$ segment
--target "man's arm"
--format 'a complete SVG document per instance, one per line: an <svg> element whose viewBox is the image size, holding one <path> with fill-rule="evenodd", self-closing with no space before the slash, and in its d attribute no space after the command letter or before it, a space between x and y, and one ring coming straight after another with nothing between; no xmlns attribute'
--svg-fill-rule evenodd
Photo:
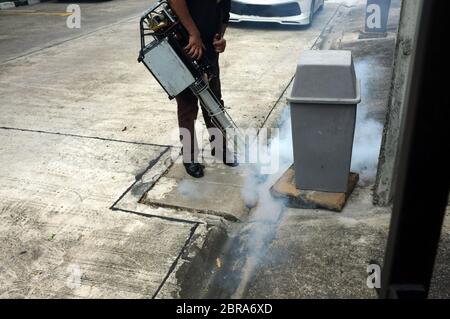
<svg viewBox="0 0 450 319"><path fill-rule="evenodd" d="M171 7L175 12L178 17L179 17L180 21L187 30L189 34L189 44L184 48L191 57L196 59L200 59L203 54L205 47L202 41L200 33L197 27L190 14L185 0L170 0L169 2Z"/></svg>

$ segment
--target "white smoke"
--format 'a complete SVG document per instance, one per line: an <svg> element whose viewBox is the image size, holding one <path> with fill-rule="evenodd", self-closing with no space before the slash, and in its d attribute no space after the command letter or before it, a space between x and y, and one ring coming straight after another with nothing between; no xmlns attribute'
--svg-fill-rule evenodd
<svg viewBox="0 0 450 319"><path fill-rule="evenodd" d="M293 161L292 136L291 129L290 110L287 106L283 111L280 118L278 135L272 137L270 145L266 150L269 154L259 154L263 157L270 157L277 156L277 160L279 164L276 172L272 174L263 176L260 174L261 170L260 164L254 164L249 171L241 193L243 198L247 205L251 207L255 206L249 219L249 224L241 231L246 237L246 245L248 249L245 264L242 270L241 282L232 297L241 299L250 281L256 267L260 264L260 260L265 254L267 247L265 244L274 234L277 228L278 222L285 207L285 202L281 199L274 198L271 193L270 189L274 184L289 167Z"/></svg>
<svg viewBox="0 0 450 319"><path fill-rule="evenodd" d="M279 136L274 136L267 150L271 154L262 154L262 157L276 155L279 163L278 172L265 176L261 175L261 164L254 164L248 172L241 194L247 206L254 207L247 226L242 231L242 236L246 237L245 243L248 248L245 265L242 270L241 282L233 295L235 299L243 296L256 268L261 262L268 248L267 243L275 234L279 220L285 208L285 202L272 196L270 190L273 185L290 166L293 162L293 153L290 108L286 106L280 117L279 124ZM355 140L353 156L353 169L361 175L363 181L375 177L382 126L373 120L368 119L366 109L361 107L358 114L355 136Z"/></svg>
<svg viewBox="0 0 450 319"><path fill-rule="evenodd" d="M251 165L247 172L245 181L241 191L241 195L248 207L256 207L251 218L260 218L264 211L269 210L264 207L273 207L276 201L270 194L270 189L276 181L289 167L293 162L292 133L291 128L290 111L290 107L285 107L280 117L278 135L272 136L267 148L254 145L251 147L258 147L257 153L259 154L260 161ZM278 165L273 173L269 175L263 175L260 173L264 171L262 163L267 163L267 160L275 157ZM267 141L259 141L264 143Z"/></svg>
<svg viewBox="0 0 450 319"><path fill-rule="evenodd" d="M360 184L365 185L372 184L375 180L377 169L382 137L383 125L379 122L372 118L369 112L369 108L374 105L370 102L371 90L373 90L373 85L371 85L371 80L377 80L373 77L377 75L373 71L376 66L372 60L363 59L356 62L355 67L359 78L363 79L362 84L362 102L358 107L357 119L356 124L352 160L352 171L360 174Z"/></svg>
<svg viewBox="0 0 450 319"><path fill-rule="evenodd" d="M268 151L278 154L280 166L277 172L267 176L261 176L259 164L255 164L249 172L241 193L244 200L249 207L254 207L247 226L242 231L243 236L246 236L246 244L248 248L245 265L242 270L241 282L232 297L239 298L243 296L255 270L261 262L268 248L268 242L275 234L281 215L285 208L285 202L272 196L270 189L274 184L293 162L292 133L291 129L290 108L286 107L281 115L279 123L280 128L279 135L272 138ZM352 160L352 170L360 174L362 184L374 181L376 173L383 126L375 120L369 118L367 107L362 106L358 111ZM275 137L277 143L272 143Z"/></svg>
<svg viewBox="0 0 450 319"><path fill-rule="evenodd" d="M379 154L380 150L383 126L378 122L372 119L368 118L367 112L365 108L360 108L358 112L352 160L352 171L356 172L360 174L360 180L362 185L372 184L375 180L377 171Z"/></svg>
<svg viewBox="0 0 450 319"><path fill-rule="evenodd" d="M204 190L200 191L198 187L198 184L193 181L188 179L183 179L185 180L180 181L178 185L178 192L183 198L198 199L204 198L208 194L205 194Z"/></svg>

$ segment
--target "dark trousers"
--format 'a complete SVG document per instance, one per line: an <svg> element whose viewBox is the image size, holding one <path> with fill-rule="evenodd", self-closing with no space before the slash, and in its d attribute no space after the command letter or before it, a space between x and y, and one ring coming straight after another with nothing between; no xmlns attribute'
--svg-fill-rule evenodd
<svg viewBox="0 0 450 319"><path fill-rule="evenodd" d="M199 152L197 139L195 129L195 122L197 118L199 107L198 98L194 95L190 89L187 89L176 97L178 116L178 122L180 130L180 140L183 146L183 160L185 163L197 161ZM218 62L213 65L214 76L210 81L209 85L212 91L221 102L223 108L223 103L221 91L220 72ZM206 109L201 105L202 114L207 128L210 129L215 127ZM212 141L218 136L210 136L210 141Z"/></svg>

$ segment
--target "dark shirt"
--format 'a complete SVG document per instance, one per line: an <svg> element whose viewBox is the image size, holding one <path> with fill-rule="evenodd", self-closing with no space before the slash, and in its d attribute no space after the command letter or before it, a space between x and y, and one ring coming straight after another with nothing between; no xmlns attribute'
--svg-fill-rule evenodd
<svg viewBox="0 0 450 319"><path fill-rule="evenodd" d="M222 24L228 23L231 3L231 0L186 0L189 11L200 33L206 48L206 53L209 58L214 58L216 55L214 48L212 44L215 34L220 32Z"/></svg>

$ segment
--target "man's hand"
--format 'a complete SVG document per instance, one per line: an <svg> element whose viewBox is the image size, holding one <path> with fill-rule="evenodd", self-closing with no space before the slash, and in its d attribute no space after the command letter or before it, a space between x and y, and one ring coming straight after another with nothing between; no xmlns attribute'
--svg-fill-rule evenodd
<svg viewBox="0 0 450 319"><path fill-rule="evenodd" d="M170 4L172 8L175 12L183 25L189 33L189 41L188 45L184 49L188 55L195 59L199 59L202 57L205 47L202 41L200 33L197 27L190 14L185 0L170 0Z"/></svg>
<svg viewBox="0 0 450 319"><path fill-rule="evenodd" d="M195 59L199 59L202 57L205 47L202 41L201 37L199 33L189 34L189 42L185 49L188 55Z"/></svg>
<svg viewBox="0 0 450 319"><path fill-rule="evenodd" d="M218 53L222 53L225 51L226 45L226 40L218 34L217 33L214 37L213 44L214 47L216 52Z"/></svg>

